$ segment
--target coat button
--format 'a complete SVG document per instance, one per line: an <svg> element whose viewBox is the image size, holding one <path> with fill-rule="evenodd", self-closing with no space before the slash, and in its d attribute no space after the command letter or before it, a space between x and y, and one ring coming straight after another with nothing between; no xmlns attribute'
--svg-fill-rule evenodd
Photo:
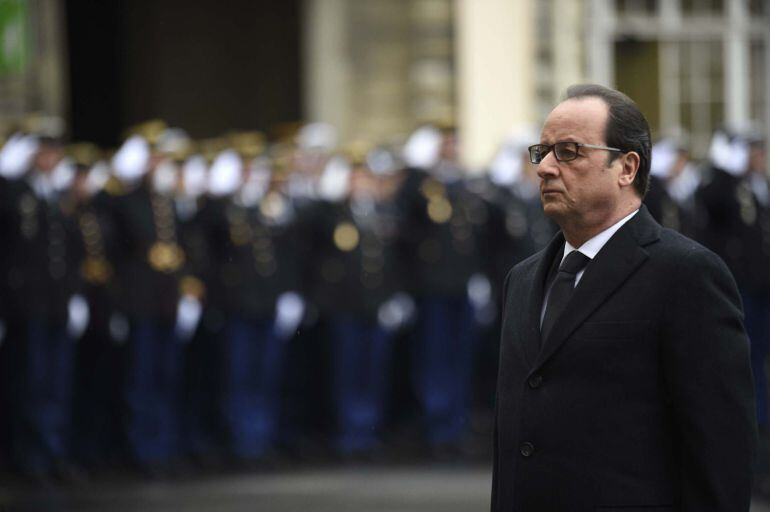
<svg viewBox="0 0 770 512"><path fill-rule="evenodd" d="M525 457L529 457L533 455L535 449L533 444L529 442L523 442L520 447L520 451L521 455Z"/></svg>
<svg viewBox="0 0 770 512"><path fill-rule="evenodd" d="M528 384L530 388L535 389L539 387L542 383L543 379L541 375L540 374L536 374L532 376L528 379Z"/></svg>

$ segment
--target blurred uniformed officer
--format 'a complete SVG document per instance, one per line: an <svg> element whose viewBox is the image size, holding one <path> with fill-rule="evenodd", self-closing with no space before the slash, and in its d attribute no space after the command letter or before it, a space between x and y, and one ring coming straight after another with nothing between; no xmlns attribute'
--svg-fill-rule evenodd
<svg viewBox="0 0 770 512"><path fill-rule="evenodd" d="M681 140L670 136L659 141L652 148L653 154L649 188L644 202L651 214L661 225L678 231L688 236L695 236L695 204L694 193L699 183L699 175L696 168L689 161L689 155Z"/></svg>
<svg viewBox="0 0 770 512"><path fill-rule="evenodd" d="M0 416L10 419L0 423L0 468L10 463L14 429L19 431L20 423L19 401L21 397L21 384L23 333L18 307L14 307L9 280L13 261L13 249L0 250ZM24 181L33 161L38 145L37 136L21 133L14 133L5 143L0 151L0 238L5 241L7 249L15 247L16 240L20 235L20 216L19 194L25 192L29 193L29 187Z"/></svg>
<svg viewBox="0 0 770 512"><path fill-rule="evenodd" d="M70 185L74 171L64 159L60 140L49 137L41 137L31 170L23 180L17 180L11 198L15 213L8 280L9 291L15 298L11 315L16 318L23 333L21 350L15 364L20 364L19 409L15 417L18 427L14 441L17 461L23 473L35 478L71 477L70 453L71 415L75 342L82 334L88 320L87 304L78 294L77 248L73 243L73 225L61 208L61 194Z"/></svg>
<svg viewBox="0 0 770 512"><path fill-rule="evenodd" d="M378 447L386 408L394 332L405 323L414 307L411 298L405 294L402 256L399 252L399 220L387 188L387 175L397 169L393 156L382 151L371 152L366 162L364 148L350 148L347 157L337 156L328 163L319 183L319 200L313 217L311 265L315 267L311 296L325 322L330 344L331 395L334 412L334 442L336 451L343 456L367 456Z"/></svg>
<svg viewBox="0 0 770 512"><path fill-rule="evenodd" d="M220 305L212 303L210 294L211 278L217 271L217 264L212 255L212 248L208 239L210 223L216 221L210 215L210 205L206 194L208 186L208 163L201 154L192 155L182 161L185 152L174 155L180 172L180 187L175 199L176 210L179 223L180 243L186 255L186 261L180 287L186 312L185 321L180 323L177 334L183 340L188 341L185 357L184 386L182 402L181 424L182 450L199 464L210 465L219 463L222 438L219 405L221 385L219 357L221 341L221 333L224 323Z"/></svg>
<svg viewBox="0 0 770 512"><path fill-rule="evenodd" d="M180 303L179 278L187 256L181 246L173 200L177 179L174 167L152 152L147 140L135 134L125 142L113 159L114 170L122 182L123 194L115 199L115 219L121 244L117 275L121 276L124 304L130 325L124 387L126 405L125 428L130 456L138 468L153 474L164 471L178 453L178 401L183 363L183 346L176 334L178 312L184 305Z"/></svg>
<svg viewBox="0 0 770 512"><path fill-rule="evenodd" d="M238 144L240 152L230 149L220 153L211 167L210 192L216 199L219 211L217 228L211 238L217 272L216 300L224 304L226 323L222 341L223 358L222 411L230 449L237 462L250 464L264 458L276 444L279 423L281 385L284 379L286 342L293 337L304 311L304 302L300 293L300 262L294 205L277 185L267 161L254 158L261 148Z"/></svg>
<svg viewBox="0 0 770 512"><path fill-rule="evenodd" d="M424 127L413 134L404 149L405 160L410 169L398 200L405 213L404 233L412 255L407 279L417 303L416 336L414 343L412 374L415 392L421 407L429 444L439 451L457 448L463 440L467 426L477 332L471 295L479 305L491 298L488 279L480 275L481 263L477 244L478 230L486 220L486 210L482 201L468 192L461 179L462 173L453 162L451 139L432 127Z"/></svg>
<svg viewBox="0 0 770 512"><path fill-rule="evenodd" d="M73 418L73 450L78 461L90 468L100 468L118 462L123 454L121 450L119 392L122 358L127 326L117 307L120 291L117 286L115 265L117 244L116 233L109 208L111 197L103 190L111 175L106 161L97 161L99 150L93 145L83 143L67 148L77 168L72 189L65 202L76 230L74 243L78 246L81 258L76 269L82 282L83 297L88 305L89 323L77 347L77 356Z"/></svg>

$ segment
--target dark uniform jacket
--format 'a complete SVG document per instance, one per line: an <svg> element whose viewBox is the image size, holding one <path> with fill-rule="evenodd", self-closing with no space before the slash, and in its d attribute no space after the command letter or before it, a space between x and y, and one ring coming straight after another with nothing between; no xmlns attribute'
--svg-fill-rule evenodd
<svg viewBox="0 0 770 512"><path fill-rule="evenodd" d="M696 236L693 215L691 211L676 202L667 191L665 182L661 179L655 176L650 176L649 183L649 189L645 197L644 202L653 218L663 226L679 232L687 236Z"/></svg>
<svg viewBox="0 0 770 512"><path fill-rule="evenodd" d="M496 410L492 510L509 512L680 511L748 511L756 428L748 342L743 327L740 301L734 280L723 262L707 249L673 231L659 227L644 207L617 231L587 267L563 315L557 321L548 340L541 346L539 322L547 273L565 246L561 232L545 249L511 269L506 282Z"/></svg>
<svg viewBox="0 0 770 512"><path fill-rule="evenodd" d="M356 215L349 201L337 203L319 202L308 212L309 218L304 227L313 249L312 257L308 259L313 267L307 269L306 281L310 283L310 298L323 316L348 315L372 321L376 320L379 307L395 293L404 289L401 244L397 227L398 221L390 203L378 205L365 215Z"/></svg>
<svg viewBox="0 0 770 512"><path fill-rule="evenodd" d="M53 195L47 200L36 195L30 183L31 179L12 182L5 198L10 203L5 207L11 210L7 219L7 267L6 282L7 288L6 307L10 315L18 319L35 320L58 326L66 325L68 316L67 306L70 298L80 291L81 283L79 277L80 246L76 243L77 229L71 217L62 210L59 197Z"/></svg>
<svg viewBox="0 0 770 512"><path fill-rule="evenodd" d="M262 212L259 204L248 206L241 205L231 198L213 200L208 203L208 219L211 246L212 270L210 278L211 302L218 307L223 307L227 316L233 318L269 320L274 317L277 298L284 292L301 290L300 264L302 256L298 230L293 206L288 198L281 196L286 212L281 219L273 219Z"/></svg>
<svg viewBox="0 0 770 512"><path fill-rule="evenodd" d="M113 209L121 256L116 265L121 287L123 291L122 307L131 318L167 325L173 325L179 296L178 284L180 270L184 261L176 262L161 269L152 265L150 256L152 248L161 240L159 228L164 227L174 238L179 235L172 199L161 196L151 191L148 184L144 182L136 188L115 198ZM178 238L171 242L178 243Z"/></svg>
<svg viewBox="0 0 770 512"><path fill-rule="evenodd" d="M754 194L748 177L737 177L713 166L710 170L710 179L698 191L696 195L699 217L702 223L698 235L699 241L722 257L733 274L741 291L770 293L770 214L770 209L759 202Z"/></svg>
<svg viewBox="0 0 770 512"><path fill-rule="evenodd" d="M443 183L418 169L407 169L408 175L396 199L399 209L405 214L405 224L402 228L406 253L410 256L407 278L411 293L417 297L445 298L463 296L469 279L473 274L481 271L483 266L478 242L481 228L488 218L487 207L481 199L472 194L461 181Z"/></svg>

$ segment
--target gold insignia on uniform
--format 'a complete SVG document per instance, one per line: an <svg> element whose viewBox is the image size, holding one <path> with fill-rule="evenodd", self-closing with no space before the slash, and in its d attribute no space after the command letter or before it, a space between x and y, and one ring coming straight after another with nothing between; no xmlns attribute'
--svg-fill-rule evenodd
<svg viewBox="0 0 770 512"><path fill-rule="evenodd" d="M740 216L745 225L752 225L755 223L757 216L757 209L755 205L753 193L747 184L743 184L735 190L735 195L740 207Z"/></svg>
<svg viewBox="0 0 770 512"><path fill-rule="evenodd" d="M336 246L340 251L349 252L355 249L358 245L360 237L358 229L351 222L342 222L335 227L333 238Z"/></svg>
<svg viewBox="0 0 770 512"><path fill-rule="evenodd" d="M106 283L111 279L113 272L111 264L104 257L86 257L81 265L81 274L86 281L92 284L101 285Z"/></svg>
<svg viewBox="0 0 770 512"><path fill-rule="evenodd" d="M427 210L428 216L434 223L441 224L446 222L451 218L453 211L451 203L443 196L438 196L440 197L431 198L428 203Z"/></svg>
<svg viewBox="0 0 770 512"><path fill-rule="evenodd" d="M432 178L427 178L423 180L420 188L422 195L427 199L431 200L435 198L444 197L446 194L446 188L443 184L436 180Z"/></svg>
<svg viewBox="0 0 770 512"><path fill-rule="evenodd" d="M153 269L157 271L168 273L176 271L184 264L185 258L184 251L177 244L168 242L155 242L150 248L148 252L148 260Z"/></svg>

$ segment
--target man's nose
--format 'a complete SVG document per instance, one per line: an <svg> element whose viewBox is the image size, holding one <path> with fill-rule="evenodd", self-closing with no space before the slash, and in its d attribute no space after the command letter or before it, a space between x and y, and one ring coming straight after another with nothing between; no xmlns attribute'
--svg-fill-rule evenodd
<svg viewBox="0 0 770 512"><path fill-rule="evenodd" d="M538 165L537 170L537 175L542 179L550 178L556 176L558 173L558 166L555 157L551 151L544 157Z"/></svg>

